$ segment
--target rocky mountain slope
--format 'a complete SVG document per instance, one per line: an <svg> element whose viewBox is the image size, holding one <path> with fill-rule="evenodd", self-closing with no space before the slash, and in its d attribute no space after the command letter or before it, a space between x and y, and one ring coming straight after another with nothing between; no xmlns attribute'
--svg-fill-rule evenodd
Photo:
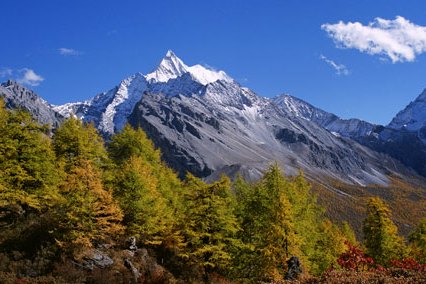
<svg viewBox="0 0 426 284"><path fill-rule="evenodd" d="M418 97L395 116L388 126L390 128L398 130L405 130L409 132L416 133L419 138L426 144L426 88Z"/></svg>
<svg viewBox="0 0 426 284"><path fill-rule="evenodd" d="M9 80L8 81L0 85L0 97L4 97L3 98L7 107L11 109L20 108L24 109L30 112L34 118L42 124L46 124L50 125L54 128L58 126L62 122L64 118L61 114L55 111L52 106L32 91L17 83L13 81Z"/></svg>
<svg viewBox="0 0 426 284"><path fill-rule="evenodd" d="M287 94L283 94L274 98L273 101L287 112L299 117L312 121L323 127L336 135L340 135L344 137L355 138L362 137L370 135L377 125L375 125L365 121L357 119L342 119L335 115L315 107L308 103L302 100Z"/></svg>
<svg viewBox="0 0 426 284"><path fill-rule="evenodd" d="M370 147L362 146L359 142L369 137L381 137L375 132L379 126L355 119L344 120L291 96L285 95L270 99L259 96L249 89L242 86L224 72L210 69L200 65L188 66L173 53L169 51L154 71L146 75L138 73L120 82L118 86L91 99L84 102L71 103L60 106L52 106L40 99L40 103L29 109L33 113L43 113L42 117L34 115L41 122L45 121L44 116L62 118L74 115L95 125L106 137L118 131L128 122L135 126L142 127L157 146L161 148L165 160L182 175L189 171L208 179L214 179L222 173L233 175L239 172L251 179L259 177L262 170L273 161L278 161L288 174L295 174L299 168L303 169L311 179L321 180L325 178L337 179L351 184L388 184L388 175L412 175L414 172L386 154L370 149L374 143L362 143ZM19 97L16 93L13 101L19 101Z"/></svg>
<svg viewBox="0 0 426 284"><path fill-rule="evenodd" d="M281 107L287 112L292 113L296 116L312 121L325 128L335 135L351 138L361 144L377 152L383 153L390 156L416 171L421 175L426 176L426 146L422 137L422 128L418 126L426 124L426 116L421 113L426 113L426 102L425 104L426 93L424 93L396 116L388 126L375 125L368 122L357 119L342 119L335 115L315 107L300 99L285 94L274 98L274 102ZM407 125L408 121L412 121L409 127L403 126ZM407 117L414 117L409 119Z"/></svg>

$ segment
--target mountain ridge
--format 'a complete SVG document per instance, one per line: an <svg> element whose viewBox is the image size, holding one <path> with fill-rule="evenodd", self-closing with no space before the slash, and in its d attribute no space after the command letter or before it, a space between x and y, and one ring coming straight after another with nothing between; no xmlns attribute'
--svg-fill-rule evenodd
<svg viewBox="0 0 426 284"><path fill-rule="evenodd" d="M123 80L115 87L83 102L71 103L60 106L45 105L60 118L75 116L87 122L93 122L99 131L106 137L118 132L127 122L143 128L158 147L162 148L164 159L182 175L188 170L205 178L240 169L245 169L247 175L255 180L271 161L276 160L283 166L288 174L294 174L301 168L314 177L326 176L350 183L365 185L370 183L387 184L389 174L414 174L411 170L403 166L398 159L392 159L386 151L376 151L372 142L366 143L367 138L378 136L377 129L381 127L355 118L346 120L315 107L300 99L287 95L283 95L272 98L265 98L242 86L223 71L218 71L206 68L200 65L188 66L171 51L169 50L156 69L147 75L137 73Z"/></svg>

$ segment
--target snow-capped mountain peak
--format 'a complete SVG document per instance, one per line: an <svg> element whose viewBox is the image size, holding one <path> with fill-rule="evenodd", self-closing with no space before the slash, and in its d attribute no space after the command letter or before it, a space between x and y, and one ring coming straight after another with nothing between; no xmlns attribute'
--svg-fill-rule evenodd
<svg viewBox="0 0 426 284"><path fill-rule="evenodd" d="M166 54L166 55L161 61L158 67L152 72L146 75L145 77L148 81L153 82L167 82L168 80L176 78L188 72L188 66L184 64L182 60L175 55L170 49Z"/></svg>
<svg viewBox="0 0 426 284"><path fill-rule="evenodd" d="M152 72L146 75L145 77L148 82L155 83L165 83L172 79L179 77L186 73L190 73L191 77L200 84L205 85L212 83L218 80L222 80L224 81L231 82L234 80L225 73L226 72L220 70L218 71L203 66L198 64L193 66L187 66L173 51L169 50L166 55L162 60L157 68Z"/></svg>
<svg viewBox="0 0 426 284"><path fill-rule="evenodd" d="M210 83L212 83L218 80L222 80L228 82L233 82L234 80L230 77L223 71L220 70L218 71L208 68L205 67L201 65L198 64L193 66L188 67L188 69L192 76L200 83L204 85L206 85Z"/></svg>
<svg viewBox="0 0 426 284"><path fill-rule="evenodd" d="M388 127L395 129L405 129L411 131L417 131L426 126L426 114L424 110L426 109L426 88L421 94L404 109L397 114L390 123Z"/></svg>
<svg viewBox="0 0 426 284"><path fill-rule="evenodd" d="M359 119L342 119L335 115L313 106L301 99L285 94L284 94L273 98L273 102L287 113L303 119L311 121L332 132L339 134L339 136L356 138L366 136L370 134L376 125L370 123Z"/></svg>

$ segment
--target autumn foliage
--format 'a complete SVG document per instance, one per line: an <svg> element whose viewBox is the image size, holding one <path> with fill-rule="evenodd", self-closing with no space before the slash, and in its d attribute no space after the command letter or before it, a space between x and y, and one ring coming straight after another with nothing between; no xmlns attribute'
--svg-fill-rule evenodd
<svg viewBox="0 0 426 284"><path fill-rule="evenodd" d="M272 164L258 181L249 182L240 177L233 181L225 176L210 184L190 174L183 181L161 159L161 153L143 131L127 125L123 130L104 141L92 124L86 124L75 118L68 119L52 134L46 126L37 125L24 111L7 111L0 99L0 283L126 283L135 282L135 275L139 275L138 282L172 282L177 279L183 283L258 282L284 281L288 269L286 261L294 255L301 261L304 280L310 277L333 277L323 272L340 269L352 273L391 273L392 269L421 273L425 273L426 233L426 220L422 221L409 236L409 243L399 236L389 208L381 199L373 198L366 203L367 215L363 223L364 242L359 244L349 223L337 224L328 219L302 172L293 177L285 176L277 164ZM108 259L106 267L87 266L87 260L96 251L98 259ZM131 237L136 237L136 248L129 249L127 241ZM134 263L129 264L130 257Z"/></svg>
<svg viewBox="0 0 426 284"><path fill-rule="evenodd" d="M364 252L359 248L353 245L348 241L346 241L345 244L347 247L347 251L340 255L337 261L340 266L341 267L346 270L359 271L366 271L371 270L374 266L374 260L370 257L366 256Z"/></svg>

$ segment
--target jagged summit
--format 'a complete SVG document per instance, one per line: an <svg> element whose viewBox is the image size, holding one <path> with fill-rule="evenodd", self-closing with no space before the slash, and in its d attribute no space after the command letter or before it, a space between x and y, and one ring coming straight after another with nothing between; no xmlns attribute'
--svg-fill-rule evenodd
<svg viewBox="0 0 426 284"><path fill-rule="evenodd" d="M188 66L185 65L182 60L175 55L170 49L166 54L166 55L161 61L158 67L151 73L147 74L145 78L149 81L156 82L167 82L168 80L176 78L188 72Z"/></svg>
<svg viewBox="0 0 426 284"><path fill-rule="evenodd" d="M36 120L43 124L51 125L53 127L57 127L63 121L64 117L59 113L54 110L50 104L36 94L31 90L22 85L15 81L11 80L7 80L6 82L0 84L0 98L4 98L3 99L7 107L12 109L19 108L24 109L30 112Z"/></svg>
<svg viewBox="0 0 426 284"><path fill-rule="evenodd" d="M327 112L308 103L301 99L292 96L288 94L283 94L273 98L273 102L280 107L287 113L291 114L306 120L312 121L336 135L347 137L356 138L363 137L370 134L377 125L358 119L343 119L334 114Z"/></svg>
<svg viewBox="0 0 426 284"><path fill-rule="evenodd" d="M271 99L259 96L249 89L241 86L224 72L200 65L188 66L172 51L168 51L156 69L148 74L137 73L123 80L109 91L100 93L90 100L58 106L52 106L17 86L0 87L0 96L2 92L9 106L25 106L40 122L58 125L63 118L74 115L86 122L92 122L106 138L121 130L126 123L143 128L158 147L163 150L164 159L183 175L188 171L204 177L234 169L247 169L247 175L256 178L271 161L276 160L284 166L286 173L295 174L300 167L313 178L325 176L340 179L348 183L367 184L384 184L388 183L387 172L399 172L397 161L385 159L378 153L361 146L351 139L362 141L363 136L369 138L376 126L356 119L344 120L287 94Z"/></svg>
<svg viewBox="0 0 426 284"><path fill-rule="evenodd" d="M145 76L146 80L152 83L165 83L172 79L182 76L184 74L189 73L193 78L195 80L203 85L208 85L206 84L212 83L218 80L222 80L224 81L231 82L234 80L223 71L217 71L203 66L198 64L193 66L187 66L172 50L168 50L165 56L161 61L158 67L154 71L150 73Z"/></svg>
<svg viewBox="0 0 426 284"><path fill-rule="evenodd" d="M426 88L421 94L404 109L397 114L392 120L388 126L393 129L405 129L409 131L418 131L426 126L426 111L425 113L426 105ZM423 140L426 141L425 137L422 137Z"/></svg>

